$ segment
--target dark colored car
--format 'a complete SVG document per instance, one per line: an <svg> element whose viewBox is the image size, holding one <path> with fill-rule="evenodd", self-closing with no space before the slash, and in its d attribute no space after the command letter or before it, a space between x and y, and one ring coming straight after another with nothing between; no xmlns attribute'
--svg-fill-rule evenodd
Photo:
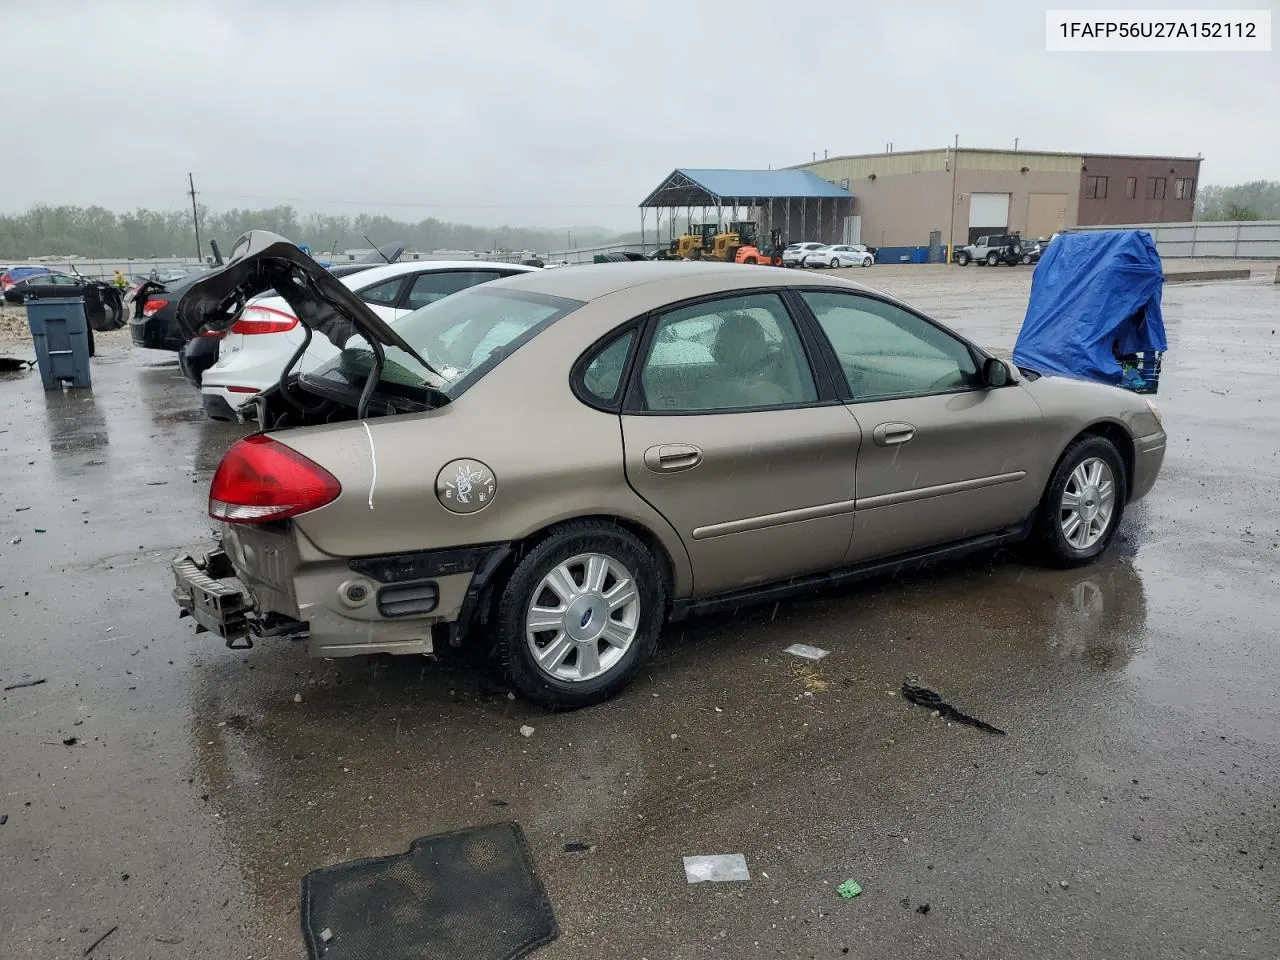
<svg viewBox="0 0 1280 960"><path fill-rule="evenodd" d="M181 352L187 340L179 330L174 313L175 306L185 291L197 280L209 272L209 268L199 268L192 272L168 283L154 280L146 281L134 294L134 311L129 320L132 341L136 347Z"/></svg>
<svg viewBox="0 0 1280 960"><path fill-rule="evenodd" d="M83 282L81 278L66 274L54 272L27 274L4 288L4 298L6 302L14 304L22 304L30 288L35 285L46 286L58 285L73 288L81 286ZM69 289L67 295L72 296L78 295L74 290Z"/></svg>
<svg viewBox="0 0 1280 960"><path fill-rule="evenodd" d="M6 294L14 285L37 275L46 275L52 272L48 268L41 266L20 265L11 266L0 272L0 292Z"/></svg>

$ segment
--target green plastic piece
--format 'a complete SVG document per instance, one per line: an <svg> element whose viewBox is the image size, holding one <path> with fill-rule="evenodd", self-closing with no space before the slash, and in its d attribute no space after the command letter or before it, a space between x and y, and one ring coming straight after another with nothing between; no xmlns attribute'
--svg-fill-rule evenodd
<svg viewBox="0 0 1280 960"><path fill-rule="evenodd" d="M843 898L847 900L852 899L861 894L862 888L856 881L849 879L844 882L837 887L837 893Z"/></svg>

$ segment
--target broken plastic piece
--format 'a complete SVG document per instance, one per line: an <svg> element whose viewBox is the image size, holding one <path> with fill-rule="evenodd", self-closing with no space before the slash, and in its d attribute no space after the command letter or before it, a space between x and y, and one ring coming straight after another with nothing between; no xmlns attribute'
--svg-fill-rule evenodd
<svg viewBox="0 0 1280 960"><path fill-rule="evenodd" d="M748 881L750 877L744 854L728 854L726 855L690 856L683 858L687 882L691 884L703 882Z"/></svg>
<svg viewBox="0 0 1280 960"><path fill-rule="evenodd" d="M861 894L862 890L860 884L850 878L839 885L836 892L844 899L849 900L854 898Z"/></svg>
<svg viewBox="0 0 1280 960"><path fill-rule="evenodd" d="M797 657L814 661L821 660L829 654L827 650L806 644L796 643L784 649L784 653L790 654Z"/></svg>
<svg viewBox="0 0 1280 960"><path fill-rule="evenodd" d="M320 938L323 942L327 943L333 939L333 934L331 928L325 928L320 934Z"/></svg>
<svg viewBox="0 0 1280 960"><path fill-rule="evenodd" d="M522 725L519 730L520 733L523 737L528 738L534 734L535 728L528 725Z"/></svg>

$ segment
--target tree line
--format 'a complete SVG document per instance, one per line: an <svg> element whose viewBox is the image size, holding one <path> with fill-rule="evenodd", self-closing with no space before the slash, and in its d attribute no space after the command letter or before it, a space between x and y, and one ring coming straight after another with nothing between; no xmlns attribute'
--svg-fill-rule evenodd
<svg viewBox="0 0 1280 960"><path fill-rule="evenodd" d="M208 240L215 238L225 253L236 238L249 229L266 229L299 244L308 243L314 252L369 247L366 236L378 245L402 241L411 252L441 249L548 252L565 248L571 235L574 246L590 246L610 242L616 234L604 228L541 229L504 226L492 228L427 219L412 223L368 214L353 215L301 214L289 205L260 209L234 209L218 212L199 207L202 256L209 256ZM17 259L40 256L125 257L129 258L190 257L197 255L191 210L160 211L144 209L118 214L101 207L38 205L21 214L0 215L0 258Z"/></svg>
<svg viewBox="0 0 1280 960"><path fill-rule="evenodd" d="M1230 186L1205 186L1200 188L1195 203L1195 219L1213 221L1280 220L1280 181L1259 180Z"/></svg>

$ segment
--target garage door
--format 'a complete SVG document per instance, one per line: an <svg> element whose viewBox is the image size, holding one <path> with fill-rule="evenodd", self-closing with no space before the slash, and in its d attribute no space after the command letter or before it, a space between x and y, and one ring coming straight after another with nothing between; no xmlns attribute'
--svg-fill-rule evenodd
<svg viewBox="0 0 1280 960"><path fill-rule="evenodd" d="M969 217L969 239L972 243L977 237L986 234L1006 233L1009 221L1010 193L974 193L970 196Z"/></svg>
<svg viewBox="0 0 1280 960"><path fill-rule="evenodd" d="M1064 229L1067 195L1054 193L1033 193L1028 196L1027 225L1024 235L1028 237L1047 238Z"/></svg>

